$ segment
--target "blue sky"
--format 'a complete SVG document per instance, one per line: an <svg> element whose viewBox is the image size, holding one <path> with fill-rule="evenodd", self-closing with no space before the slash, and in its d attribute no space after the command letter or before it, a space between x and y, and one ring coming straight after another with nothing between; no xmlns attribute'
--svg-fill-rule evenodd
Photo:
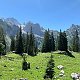
<svg viewBox="0 0 80 80"><path fill-rule="evenodd" d="M80 24L80 0L0 0L0 17L4 17L5 18L9 17L13 17L17 19L18 21L22 23L26 22L31 21L35 23L38 23L42 26L47 29L48 28L55 30L61 30L59 29L65 30L69 28L72 24Z"/></svg>

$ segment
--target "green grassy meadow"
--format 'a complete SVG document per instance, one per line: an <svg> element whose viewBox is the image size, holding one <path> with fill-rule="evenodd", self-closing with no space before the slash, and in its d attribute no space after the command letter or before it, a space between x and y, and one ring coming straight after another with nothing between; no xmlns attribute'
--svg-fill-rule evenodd
<svg viewBox="0 0 80 80"><path fill-rule="evenodd" d="M21 78L27 78L29 80L44 80L43 77L45 74L45 72L47 65L48 62L51 54L49 53L40 53L36 56L32 57L28 55L27 56L26 61L29 62L30 62L30 67L31 65L30 69L29 69L25 71L22 70L22 61L23 61L22 57L17 54L12 53L8 53L7 56L2 56L0 60L0 80L19 80ZM72 74L70 73L76 72L80 73L80 53L74 53L72 54L76 57L74 58L61 54L57 54L57 52L54 52L53 55L54 55L55 69L54 67L55 73L55 77L57 77L55 80L72 80L70 76ZM57 69L58 64L59 65L63 65L64 66L65 76L61 77L59 77L58 76L60 72L61 71ZM39 67L39 69L36 69L36 67ZM11 57L12 59L10 60L9 58Z"/></svg>

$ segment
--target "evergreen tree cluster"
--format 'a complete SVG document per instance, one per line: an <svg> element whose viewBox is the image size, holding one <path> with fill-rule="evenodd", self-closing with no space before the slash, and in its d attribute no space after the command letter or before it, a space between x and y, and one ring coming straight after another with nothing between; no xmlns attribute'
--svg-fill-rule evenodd
<svg viewBox="0 0 80 80"><path fill-rule="evenodd" d="M32 26L29 34L27 31L26 37L23 33L22 35L22 30L20 26L20 30L16 37L16 38L15 40L13 36L11 39L11 51L16 51L16 53L22 55L23 53L27 53L29 55L33 56L37 54L38 52L37 46L37 42L35 38L33 33L32 32Z"/></svg>
<svg viewBox="0 0 80 80"><path fill-rule="evenodd" d="M50 33L49 29L48 31L46 30L44 35L44 39L41 52L48 52L55 51L55 44L53 32Z"/></svg>
<svg viewBox="0 0 80 80"><path fill-rule="evenodd" d="M61 29L59 34L58 41L58 50L65 51L69 50L68 49L68 45L67 38L65 31L63 32L61 32Z"/></svg>

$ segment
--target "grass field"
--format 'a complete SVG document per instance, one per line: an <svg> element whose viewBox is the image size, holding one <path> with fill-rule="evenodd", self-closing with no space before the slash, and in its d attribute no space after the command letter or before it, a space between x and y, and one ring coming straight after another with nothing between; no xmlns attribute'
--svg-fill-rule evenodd
<svg viewBox="0 0 80 80"><path fill-rule="evenodd" d="M40 53L36 56L35 57L27 56L27 57L26 61L29 62L30 62L30 64L31 68L29 70L23 71L22 68L22 61L23 61L22 57L16 54L12 53L8 53L7 56L2 56L0 60L0 80L15 80L13 79L18 80L21 78L27 78L29 80L44 80L43 77L45 73L46 67L49 60L50 54L51 53ZM54 55L55 69L54 67L55 73L55 77L57 77L55 80L72 80L70 76L72 72L76 72L80 73L80 54L78 53L74 53L72 54L76 57L74 58L61 54L57 54L55 51L53 54ZM59 77L58 76L60 72L61 71L57 69L58 64L59 65L63 65L64 66L65 76L63 77ZM39 69L36 69L37 66Z"/></svg>

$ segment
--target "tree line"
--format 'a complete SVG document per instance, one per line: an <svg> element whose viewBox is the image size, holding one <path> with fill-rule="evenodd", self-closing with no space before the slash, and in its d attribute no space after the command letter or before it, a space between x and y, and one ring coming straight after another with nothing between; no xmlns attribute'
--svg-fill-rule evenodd
<svg viewBox="0 0 80 80"><path fill-rule="evenodd" d="M16 36L15 38L16 38L15 40L12 36L11 41L11 51L14 51L18 54L22 55L23 53L27 53L29 55L33 56L37 55L38 52L37 41L32 31L32 26L29 34L28 31L26 35L22 34L22 30L20 25L20 29L19 32Z"/></svg>
<svg viewBox="0 0 80 80"><path fill-rule="evenodd" d="M67 36L65 31L62 32L61 29L58 36L57 37L56 42L54 38L54 33L49 31L49 29L45 31L44 36L43 45L42 43L42 48L41 52L51 52L57 50L63 51L67 51L71 50L69 51L79 52L80 51L79 46L79 38L78 31L76 30L74 35L71 37L73 37L72 40L72 44L70 49L69 50L68 43Z"/></svg>
<svg viewBox="0 0 80 80"><path fill-rule="evenodd" d="M68 43L67 36L65 31L63 32L60 30L59 34L57 38L57 41L56 40L55 42L54 35L53 31L51 31L48 29L49 30L45 30L44 37L42 44L42 47L40 51L43 53L43 52L47 53L45 52L51 52L56 50L65 51L71 50L77 52L79 52L80 51L79 46L79 37L77 29L75 32L75 35L73 35L71 47L72 46L71 48L68 47ZM22 31L21 26L19 30L19 31L16 36L16 37L11 36L11 43L10 50L13 51L14 51L18 54L23 55L21 54L26 53L32 56L33 56L37 55L38 51L38 46L37 41L32 31L32 27L31 26L30 33L27 32L26 36L25 34L22 34ZM6 33L4 33L4 31L0 26L0 55L6 54L6 40L5 39ZM56 41L57 43L57 44L56 46Z"/></svg>

